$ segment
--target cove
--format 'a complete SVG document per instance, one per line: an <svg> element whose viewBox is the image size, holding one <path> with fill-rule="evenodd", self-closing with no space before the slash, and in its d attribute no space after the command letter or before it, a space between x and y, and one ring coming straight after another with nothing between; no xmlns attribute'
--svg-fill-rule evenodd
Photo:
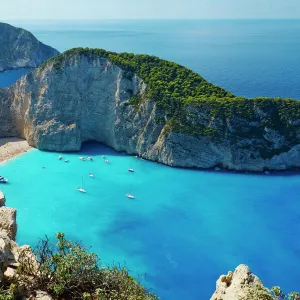
<svg viewBox="0 0 300 300"><path fill-rule="evenodd" d="M242 262L248 264L254 273L258 275L266 286L279 285L287 292L297 289L300 270L294 267L300 263L300 244L298 238L300 227L300 177L292 174L259 175L179 169L168 167L116 152L105 146L95 143L84 144L82 152L62 154L65 159L69 159L69 164L58 160L59 153L44 152L33 150L5 164L0 166L0 174L10 179L10 184L1 186L6 195L8 206L17 208L18 233L17 240L20 244L29 244L33 246L46 234L51 237L58 231L66 233L68 238L79 241L88 246L92 246L91 250L97 252L105 264L116 262L124 264L141 280L162 299L170 300L189 299L209 299L215 289L215 282L221 274L233 269ZM82 178L87 194L80 194L76 189L81 183ZM93 156L94 161L79 161L78 156ZM124 195L129 192L136 196L136 200L129 200ZM111 164L105 164L102 155L109 159ZM133 168L136 173L128 173L127 168ZM88 176L89 172L94 173L95 179Z"/></svg>
<svg viewBox="0 0 300 300"><path fill-rule="evenodd" d="M10 86L15 83L18 79L27 73L32 71L34 69L26 68L22 68L24 69L10 70L4 72L0 72L0 88L6 88Z"/></svg>

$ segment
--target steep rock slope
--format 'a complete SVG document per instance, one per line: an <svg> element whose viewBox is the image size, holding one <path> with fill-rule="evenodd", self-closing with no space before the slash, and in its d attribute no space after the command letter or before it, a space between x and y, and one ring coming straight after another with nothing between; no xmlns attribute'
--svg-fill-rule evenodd
<svg viewBox="0 0 300 300"><path fill-rule="evenodd" d="M43 150L53 150L60 151L79 150L83 141L96 140L112 147L118 151L141 155L145 158L172 166L206 168L219 166L233 170L262 171L266 169L275 170L284 170L300 167L300 102L290 99L270 99L266 98L250 99L238 98L220 88L210 84L197 74L179 65L146 55L118 54L98 49L87 49L77 48L48 60L36 71L25 76L9 89L0 91L0 117L3 121L0 131L0 136L17 136L26 138L29 144Z"/></svg>
<svg viewBox="0 0 300 300"><path fill-rule="evenodd" d="M59 52L53 48L44 44L39 41L29 32L23 29L15 27L5 23L0 23L0 72L2 71L27 67L37 67L45 61L51 57L57 55Z"/></svg>
<svg viewBox="0 0 300 300"><path fill-rule="evenodd" d="M252 289L253 291L257 286L264 287L259 279L259 278L252 273L248 266L244 265L239 265L234 272L229 271L227 275L221 275L219 279L217 280L216 285L216 290L212 296L210 300L225 300L242 299L246 300L251 298L250 294Z"/></svg>

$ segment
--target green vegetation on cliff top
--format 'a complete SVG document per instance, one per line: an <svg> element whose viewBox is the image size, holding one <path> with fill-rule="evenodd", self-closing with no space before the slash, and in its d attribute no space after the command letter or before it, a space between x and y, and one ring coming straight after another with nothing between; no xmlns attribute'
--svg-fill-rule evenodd
<svg viewBox="0 0 300 300"><path fill-rule="evenodd" d="M280 131L281 133L290 135L290 128L294 121L300 119L300 101L290 99L274 98L264 98L246 99L242 97L237 97L223 89L208 82L198 74L178 64L147 55L136 55L128 53L119 53L109 52L102 49L74 48L60 55L53 57L40 67L41 70L47 63L52 62L54 69L60 69L67 66L71 63L70 59L79 55L93 59L97 57L107 58L112 63L116 64L126 72L128 77L132 77L135 73L147 83L146 97L154 100L161 111L161 117L158 121L168 125L169 130L192 134L208 135L214 138L218 136L223 136L227 134L228 125L235 119L243 119L249 122L258 120L257 115L259 110L261 114L258 119L262 120L260 128L255 131L260 131L260 136L264 127L270 127ZM212 120L218 118L221 122L217 129L206 124L200 124L197 120L197 111L204 111ZM129 100L128 104L134 105L138 108L143 99L138 95ZM241 135L245 137L253 135L254 132L242 129L236 135ZM290 137L293 141L296 135Z"/></svg>
<svg viewBox="0 0 300 300"><path fill-rule="evenodd" d="M119 53L109 52L102 49L74 48L50 59L39 68L43 68L48 62L54 61L53 67L56 69L61 69L69 59L77 55L85 56L90 58L99 57L107 58L112 63L116 64L124 70L128 72L128 76L136 74L146 82L149 87L147 95L158 102L164 107L179 102L184 102L188 99L193 99L204 96L209 97L213 96L218 98L225 97L234 97L232 94L208 82L199 75L188 69L175 63L163 60L153 56L145 55L136 55L129 53Z"/></svg>

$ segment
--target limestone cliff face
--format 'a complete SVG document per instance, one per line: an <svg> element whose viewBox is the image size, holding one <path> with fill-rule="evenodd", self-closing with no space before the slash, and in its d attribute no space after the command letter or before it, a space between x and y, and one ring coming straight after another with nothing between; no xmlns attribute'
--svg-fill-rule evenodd
<svg viewBox="0 0 300 300"><path fill-rule="evenodd" d="M300 115L290 119L289 131L281 132L275 127L263 124L264 119L273 111L269 108L262 109L254 107L254 115L251 122L237 115L233 115L230 120L217 115L213 116L210 107L189 106L184 109L188 117L186 121L188 128L203 127L218 131L220 136L214 139L211 135L180 130L169 126L168 118L153 100L146 95L147 84L135 74L126 71L106 58L75 55L62 62L59 68L55 68L55 62L51 61L33 73L27 74L9 89L0 90L0 115L1 121L0 136L16 136L26 138L30 145L43 150L60 151L75 151L80 149L82 142L90 140L99 141L119 151L123 151L171 166L205 168L222 167L233 170L245 171L282 170L300 167L300 133ZM134 96L141 99L138 106L131 102Z"/></svg>
<svg viewBox="0 0 300 300"><path fill-rule="evenodd" d="M264 287L263 286L259 278L252 273L248 266L244 265L239 265L234 272L229 271L227 275L221 275L216 284L216 290L210 300L227 300L240 299L249 300L254 298L249 294L258 286ZM262 297L260 297L256 299L266 299ZM272 297L268 297L269 300Z"/></svg>
<svg viewBox="0 0 300 300"><path fill-rule="evenodd" d="M51 57L57 55L59 52L53 48L44 44L39 41L29 32L23 29L14 27L8 24L0 23L0 72L7 70L13 69L26 68L24 67L32 68L36 67Z"/></svg>

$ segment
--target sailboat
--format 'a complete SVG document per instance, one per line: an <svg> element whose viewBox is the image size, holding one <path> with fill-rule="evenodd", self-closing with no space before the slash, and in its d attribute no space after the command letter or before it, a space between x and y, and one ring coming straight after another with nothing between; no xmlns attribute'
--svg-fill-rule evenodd
<svg viewBox="0 0 300 300"><path fill-rule="evenodd" d="M8 179L0 175L0 183L8 183Z"/></svg>
<svg viewBox="0 0 300 300"><path fill-rule="evenodd" d="M125 196L130 199L135 199L135 196L131 193L127 193ZM132 191L132 186L131 189Z"/></svg>
<svg viewBox="0 0 300 300"><path fill-rule="evenodd" d="M78 187L77 190L82 193L86 193L86 191L83 187L83 179L82 177L81 186L82 187Z"/></svg>
<svg viewBox="0 0 300 300"><path fill-rule="evenodd" d="M89 177L94 178L94 174L90 173L89 172Z"/></svg>

